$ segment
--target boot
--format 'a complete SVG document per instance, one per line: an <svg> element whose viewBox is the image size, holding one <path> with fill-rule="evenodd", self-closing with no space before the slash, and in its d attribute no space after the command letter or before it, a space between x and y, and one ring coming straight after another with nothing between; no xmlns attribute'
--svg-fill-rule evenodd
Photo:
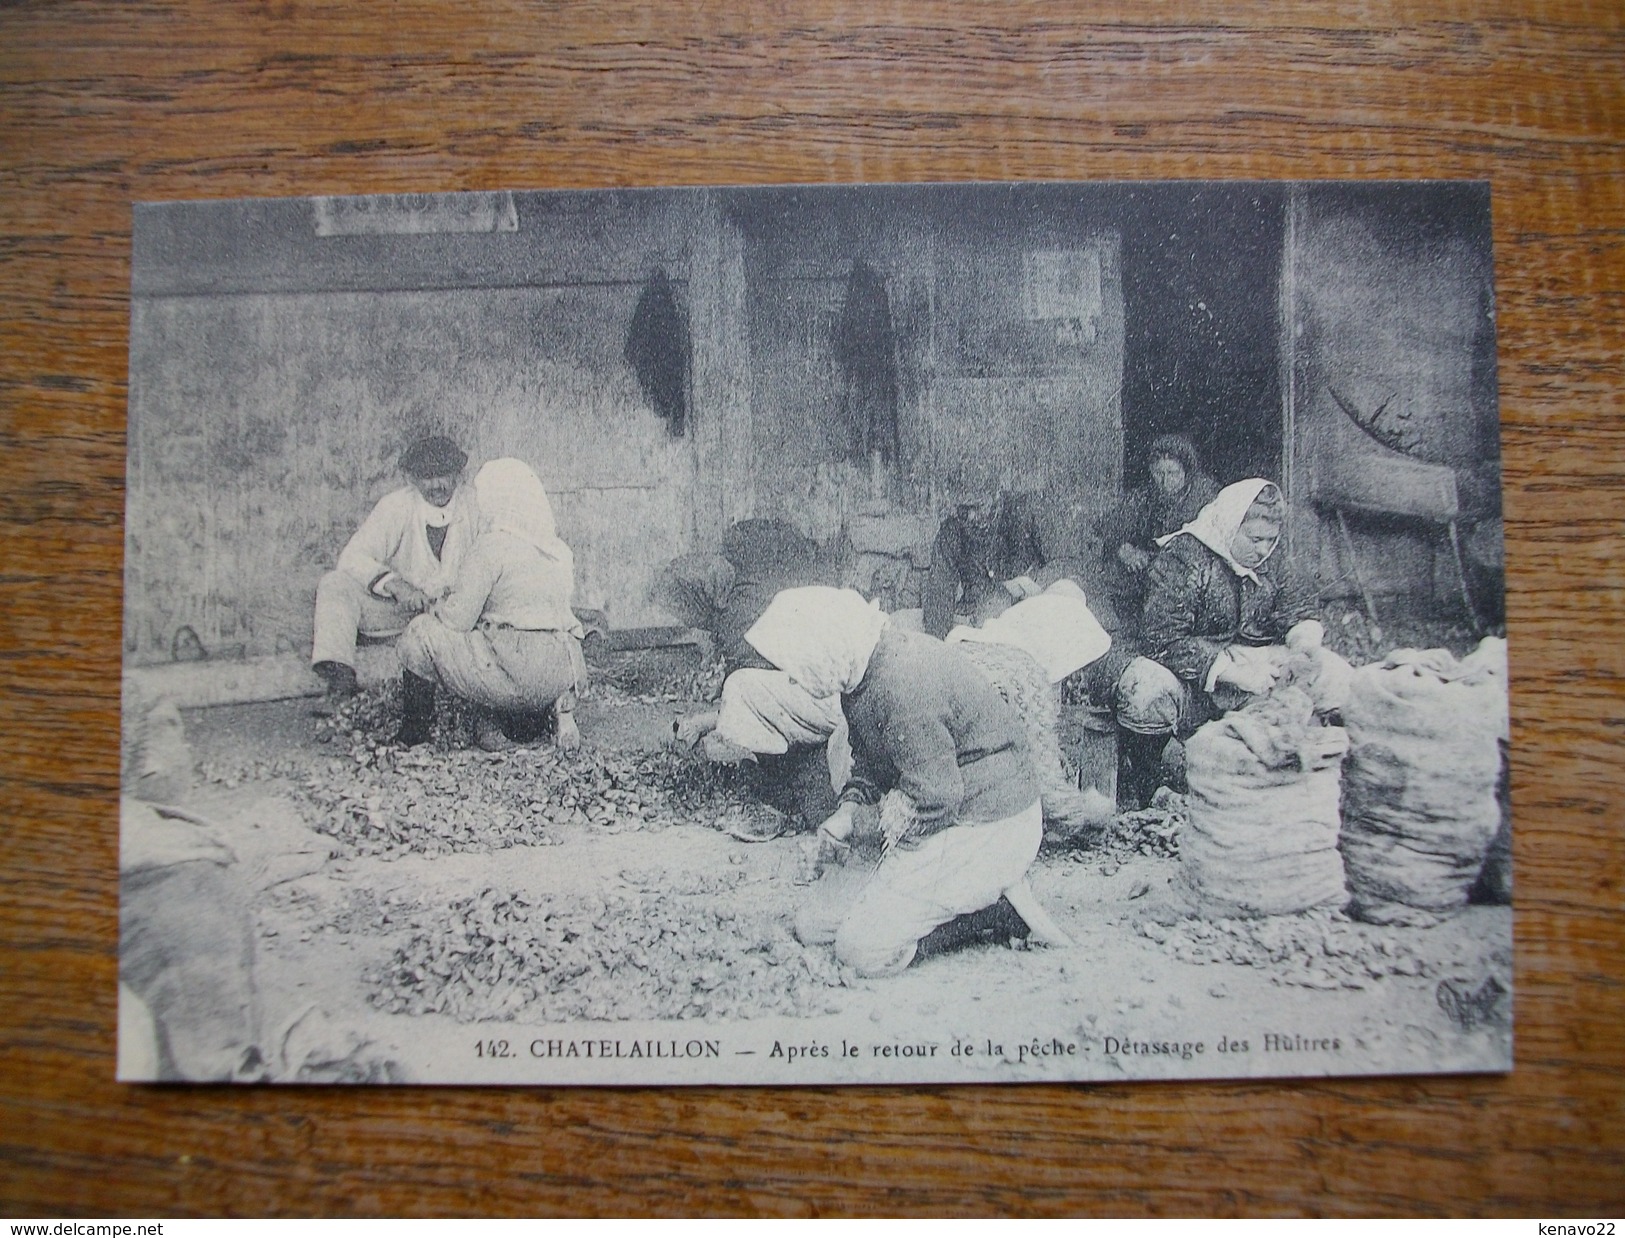
<svg viewBox="0 0 1625 1238"><path fill-rule="evenodd" d="M1118 748L1117 807L1119 812L1139 810L1149 805L1161 780L1161 755L1170 738L1166 735L1143 735L1119 726L1116 731Z"/></svg>
<svg viewBox="0 0 1625 1238"><path fill-rule="evenodd" d="M312 669L323 682L326 689L325 695L312 711L318 716L330 717L337 713L341 707L359 692L355 669L349 665L333 661L324 660L313 665Z"/></svg>
<svg viewBox="0 0 1625 1238"><path fill-rule="evenodd" d="M427 742L431 736L435 710L435 682L402 670L402 723L393 740L395 744L409 747Z"/></svg>
<svg viewBox="0 0 1625 1238"><path fill-rule="evenodd" d="M986 908L958 916L932 930L918 942L916 958L923 960L975 945L1008 945L1012 940L1029 938L1030 928L1008 899L1003 896Z"/></svg>

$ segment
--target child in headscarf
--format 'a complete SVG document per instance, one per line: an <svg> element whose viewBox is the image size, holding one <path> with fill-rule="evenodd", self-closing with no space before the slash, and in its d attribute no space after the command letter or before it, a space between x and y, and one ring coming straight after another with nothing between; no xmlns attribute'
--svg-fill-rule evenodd
<svg viewBox="0 0 1625 1238"><path fill-rule="evenodd" d="M1321 645L1323 626L1311 616L1312 600L1293 589L1278 549L1285 518L1285 503L1278 486L1256 477L1226 487L1180 530L1156 539L1160 550L1149 571L1142 620L1142 655L1130 663L1117 683L1115 701L1119 728L1119 806L1141 806L1154 790L1158 759L1169 737L1189 737L1201 724L1272 690L1289 665L1289 646L1309 664L1309 678L1301 681L1325 713L1341 707L1336 686L1346 679L1348 664Z"/></svg>
<svg viewBox="0 0 1625 1238"><path fill-rule="evenodd" d="M1024 875L1037 853L1042 831L1039 787L1021 721L985 677L963 655L933 638L892 628L885 615L852 590L809 587L782 591L745 636L754 649L815 697L839 696L852 750L852 770L836 811L819 829L832 848L844 848L855 831L855 806L875 804L889 791L901 819L882 858L853 898L829 897L840 882L824 883L798 916L797 935L807 944L833 942L838 960L867 976L899 973L913 960L922 938L957 917L987 909L1015 886L1025 890Z"/></svg>
<svg viewBox="0 0 1625 1238"><path fill-rule="evenodd" d="M573 555L558 535L544 487L529 466L518 459L506 458L488 462L476 475L474 488L483 530L466 557L448 594L428 613L413 620L400 640L405 716L398 742L415 745L429 738L436 684L488 711L478 727L481 746L494 751L513 746L507 732L536 726L537 716L551 709L556 717L556 742L563 748L579 747L580 737L572 715L577 694L586 687L586 670L581 648L582 629L573 612Z"/></svg>
<svg viewBox="0 0 1625 1238"><path fill-rule="evenodd" d="M748 645L743 636L780 589L833 582L835 569L817 545L779 517L741 520L725 532L719 554L688 554L675 559L658 574L648 597L687 625L707 631L723 659L725 675L718 705L688 714L673 725L674 741L684 744L700 743L711 758L729 762L755 757L755 786L774 811L741 816L726 828L741 841L767 841L802 822L810 829L832 808L831 764L841 765L844 737L830 750L825 745L841 725L838 699L818 700L793 685Z"/></svg>
<svg viewBox="0 0 1625 1238"><path fill-rule="evenodd" d="M1039 595L1023 600L979 627L959 626L948 632L947 643L956 647L989 678L1004 699L1015 708L1026 729L1033 762L1040 779L1046 831L1054 838L1075 841L1112 819L1114 803L1093 788L1079 788L1062 759L1059 728L1060 684L1070 675L1097 662L1111 648L1111 638L1094 617L1079 586L1064 578Z"/></svg>

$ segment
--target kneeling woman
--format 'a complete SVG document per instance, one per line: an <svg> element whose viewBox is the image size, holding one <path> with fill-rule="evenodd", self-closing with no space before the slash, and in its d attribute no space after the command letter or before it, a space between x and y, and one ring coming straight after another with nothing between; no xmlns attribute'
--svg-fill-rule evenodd
<svg viewBox="0 0 1625 1238"><path fill-rule="evenodd" d="M486 463L475 476L474 492L481 515L481 533L465 557L450 591L426 614L411 621L398 645L403 666L404 718L398 742L415 745L430 738L436 684L487 711L479 721L479 745L496 751L513 745L507 732L536 731L548 710L556 714L556 742L563 748L576 748L581 740L572 715L577 694L587 686L581 643L583 631L573 612L573 555L556 534L552 511L541 482L525 462L507 457Z"/></svg>
<svg viewBox="0 0 1625 1238"><path fill-rule="evenodd" d="M884 792L895 790L905 798L910 828L895 838L854 898L828 898L831 882L798 915L797 934L806 944L834 942L838 960L866 976L900 973L913 959L922 937L956 917L988 908L1016 886L1025 893L1025 873L1038 851L1042 833L1039 787L1021 720L983 674L960 653L932 637L893 629L885 616L852 590L808 586L781 591L745 636L750 645L816 698L839 696L852 744L852 772L835 813L819 828L822 836L841 845L854 833L854 805L876 803Z"/></svg>
<svg viewBox="0 0 1625 1238"><path fill-rule="evenodd" d="M1142 646L1148 656L1136 657L1121 674L1116 690L1119 754L1119 807L1141 807L1155 790L1162 751L1170 737L1185 739L1204 723L1271 690L1286 676L1305 688L1323 713L1341 708L1350 668L1337 654L1322 647L1323 626L1312 617L1312 599L1296 590L1277 550L1285 519L1285 501L1276 484L1256 477L1226 487L1179 531L1155 539L1160 550L1149 571L1143 610Z"/></svg>

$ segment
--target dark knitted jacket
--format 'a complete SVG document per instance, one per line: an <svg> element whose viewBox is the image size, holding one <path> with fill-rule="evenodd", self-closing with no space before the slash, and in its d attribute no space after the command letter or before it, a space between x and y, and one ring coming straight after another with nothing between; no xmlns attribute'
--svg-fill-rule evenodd
<svg viewBox="0 0 1625 1238"><path fill-rule="evenodd" d="M1296 588L1280 550L1258 569L1259 582L1238 576L1218 554L1191 535L1180 535L1163 547L1150 567L1143 611L1142 643L1147 655L1196 687L1203 688L1213 664L1225 647L1234 644L1259 646L1279 643L1293 624L1314 613L1313 599Z"/></svg>
<svg viewBox="0 0 1625 1238"><path fill-rule="evenodd" d="M1017 814L1037 801L1040 789L1021 719L980 671L959 652L932 637L888 628L883 632L860 684L842 698L853 754L853 772L841 799L859 803L876 803L883 792L895 788L905 791L917 811L920 836L953 826L996 822Z"/></svg>

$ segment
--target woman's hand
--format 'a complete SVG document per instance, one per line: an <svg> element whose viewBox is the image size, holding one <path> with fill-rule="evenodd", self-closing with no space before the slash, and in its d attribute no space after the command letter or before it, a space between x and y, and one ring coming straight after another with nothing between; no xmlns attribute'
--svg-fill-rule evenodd
<svg viewBox="0 0 1625 1238"><path fill-rule="evenodd" d="M817 833L820 867L827 863L836 862L843 863L851 850L850 837L855 827L854 805L848 802L840 805L818 828Z"/></svg>
<svg viewBox="0 0 1625 1238"><path fill-rule="evenodd" d="M1220 657L1224 660L1214 678L1215 684L1224 684L1253 695L1264 695L1274 688L1280 667L1277 659L1248 659L1240 662L1227 652Z"/></svg>
<svg viewBox="0 0 1625 1238"><path fill-rule="evenodd" d="M855 806L849 802L844 802L818 826L818 832L821 839L825 838L834 843L846 845L855 827Z"/></svg>
<svg viewBox="0 0 1625 1238"><path fill-rule="evenodd" d="M1294 625L1287 633L1285 639L1286 646L1294 651L1307 652L1311 650L1317 650L1322 647L1325 631L1324 626L1320 621L1313 619L1305 619Z"/></svg>
<svg viewBox="0 0 1625 1238"><path fill-rule="evenodd" d="M1044 590L1028 575L1021 575L1007 581L1002 585L1014 603L1039 595Z"/></svg>
<svg viewBox="0 0 1625 1238"><path fill-rule="evenodd" d="M674 743L680 746L690 747L707 735L715 731L718 724L718 711L712 710L688 715L673 722L673 735Z"/></svg>

